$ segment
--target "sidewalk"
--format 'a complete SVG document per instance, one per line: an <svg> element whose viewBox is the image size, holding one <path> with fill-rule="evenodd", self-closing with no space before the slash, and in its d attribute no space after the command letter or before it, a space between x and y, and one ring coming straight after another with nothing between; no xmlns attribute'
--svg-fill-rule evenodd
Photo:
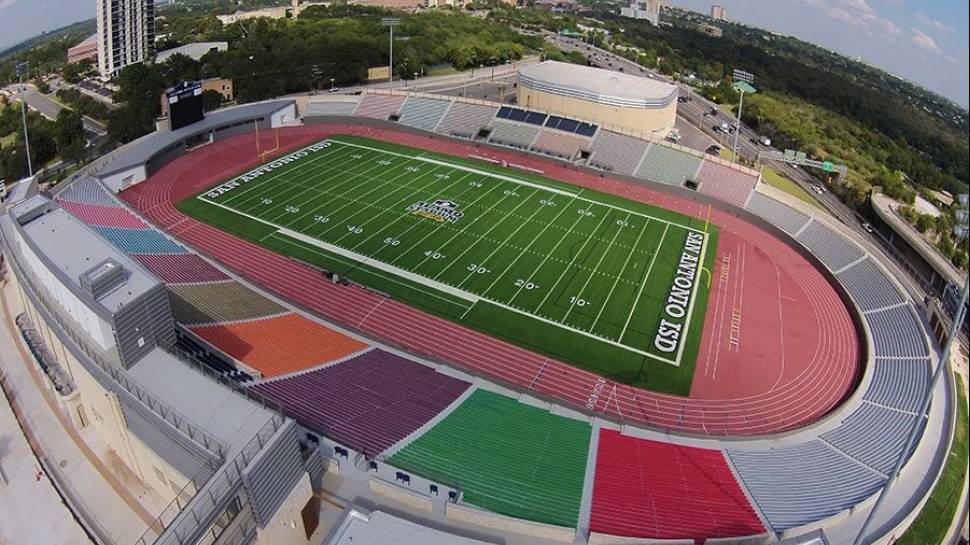
<svg viewBox="0 0 970 545"><path fill-rule="evenodd" d="M51 470L58 474L52 477L62 485L62 490L94 533L118 545L133 543L141 536L154 517L146 508L139 504L135 494L109 470L104 461L97 458L92 449L55 409L56 405L49 391L43 389L38 370L24 358L30 356L17 343L13 316L20 312L19 303L12 289L6 284L2 289L3 323L0 327L0 372L5 378L6 387L12 392L21 411L22 424L35 439L39 450L46 459ZM50 505L29 506L17 497L20 516L6 509L0 509L0 536L6 536L6 520L8 514L22 525L34 526L42 531L42 539L29 538L29 534L19 534L19 539L10 539L10 543L52 543L49 533L55 526L41 515L55 507L67 512L52 488ZM0 441L0 451L6 471L6 445ZM84 543L88 540L83 537L63 543Z"/></svg>
<svg viewBox="0 0 970 545"><path fill-rule="evenodd" d="M19 425L5 395L0 394L0 470L7 483L6 488L0 488L0 543L18 544L41 543L53 545L91 545L84 531L61 500L52 483L40 470L40 465Z"/></svg>

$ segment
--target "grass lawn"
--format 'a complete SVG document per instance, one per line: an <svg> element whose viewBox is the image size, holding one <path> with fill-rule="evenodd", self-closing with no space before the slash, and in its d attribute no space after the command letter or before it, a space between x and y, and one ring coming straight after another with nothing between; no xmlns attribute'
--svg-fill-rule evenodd
<svg viewBox="0 0 970 545"><path fill-rule="evenodd" d="M957 423L951 448L941 476L931 493L930 498L906 533L896 541L896 545L933 545L942 543L946 533L956 513L968 465L968 402L959 378L957 376L958 388Z"/></svg>
<svg viewBox="0 0 970 545"><path fill-rule="evenodd" d="M688 394L703 324L718 232L700 219L494 165L351 136L337 136L315 144L189 198L177 206L186 213L252 241L437 314L629 384L680 395Z"/></svg>
<svg viewBox="0 0 970 545"><path fill-rule="evenodd" d="M807 192L799 186L791 179L782 175L770 167L764 167L762 174L762 178L764 182L771 186L781 190L801 200L818 208L821 208L816 200Z"/></svg>

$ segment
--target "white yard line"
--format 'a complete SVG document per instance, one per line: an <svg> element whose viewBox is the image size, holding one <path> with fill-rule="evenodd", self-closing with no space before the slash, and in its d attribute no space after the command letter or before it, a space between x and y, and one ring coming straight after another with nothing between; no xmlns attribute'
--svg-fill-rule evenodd
<svg viewBox="0 0 970 545"><path fill-rule="evenodd" d="M580 192L574 193L560 189L497 173L478 169L463 165L426 157L411 157L414 159L430 163L448 166L456 169L463 170L537 189L561 195L570 196L582 201L610 208L634 215L651 219L651 220L683 228L690 231L703 233L703 230L698 229L672 221L655 217L619 206L581 197ZM382 150L364 145L334 140L327 140L331 142L363 149L374 150L401 157L410 157L400 153Z"/></svg>
<svg viewBox="0 0 970 545"><path fill-rule="evenodd" d="M486 209L485 213L473 219L465 227L469 227L473 225L482 218L487 216L490 211L496 206L504 201L507 196L504 196ZM454 235L433 251L438 252L450 243L455 238L461 234L473 235L464 228L458 230ZM440 224L430 231L415 244L415 247L419 247L427 238L437 233L447 225ZM496 184L482 194L468 205L469 207L474 205L480 200L489 195L501 185ZM427 256L411 268L418 270L430 257ZM406 251L390 262L393 264L399 259L409 253Z"/></svg>
<svg viewBox="0 0 970 545"><path fill-rule="evenodd" d="M669 229L669 225L666 225L663 232L647 270L642 280L636 296L633 300L639 301L642 294L643 290L647 283L653 267L663 245L663 242ZM634 313L631 311L618 338L621 342L623 338ZM679 366L679 356L677 359Z"/></svg>
<svg viewBox="0 0 970 545"><path fill-rule="evenodd" d="M456 264L460 259L463 256L472 248L478 244L476 243L468 246L455 258L453 262L441 270L434 278L435 280L442 275L445 271L449 270L451 266ZM491 227L482 235L478 236L479 240L486 238L492 231L504 222L502 221L498 221L493 223ZM514 212L533 197L538 191L534 191L529 195L523 199L513 208L512 212ZM444 248L448 243L441 247ZM453 240L454 236L449 242ZM504 201L504 196L502 200Z"/></svg>
<svg viewBox="0 0 970 545"><path fill-rule="evenodd" d="M591 331L594 330L597 324L622 277L633 255L633 252L629 252L627 257L608 294L590 329ZM650 224L650 220L647 220L640 231L634 244L634 249L638 246L641 239ZM631 315L636 308L638 301L634 301L633 307L629 311Z"/></svg>
<svg viewBox="0 0 970 545"><path fill-rule="evenodd" d="M524 227L530 223L531 219L543 209L543 206L538 206L534 212L524 221L520 222L514 231L507 236L505 240L495 247L491 253L482 260L480 265L485 265L499 250L503 249L508 242ZM475 273L470 271L462 281L458 283L458 287L461 287ZM535 193L528 198L530 199Z"/></svg>
<svg viewBox="0 0 970 545"><path fill-rule="evenodd" d="M533 239L509 264L483 292L486 295L495 285L518 261L522 256L527 254L536 241L543 237L545 233L549 228L567 209L575 200L575 198L565 205L559 208L561 209L556 215L551 222L546 223L544 228Z"/></svg>
<svg viewBox="0 0 970 545"><path fill-rule="evenodd" d="M590 275L587 279L576 297L577 299L571 304L562 320L564 322L567 320L572 310L576 308L578 299L583 297L582 296L594 276ZM598 271L607 254L610 252L616 239L622 231L622 226L616 226L618 227L614 236L607 248L601 255L593 269ZM624 221L629 222L630 215L628 213ZM606 301L603 301L602 308L605 308Z"/></svg>
<svg viewBox="0 0 970 545"><path fill-rule="evenodd" d="M573 257L569 264L565 267L560 275L540 302L536 307L534 312L538 315L539 311L559 284L563 278L570 270L579 256L593 238L596 233L606 219L609 213L604 213L601 219L591 233L586 239L583 244Z"/></svg>
<svg viewBox="0 0 970 545"><path fill-rule="evenodd" d="M543 259L535 269L536 272L540 271L545 264L551 257L562 243L565 240L572 234L575 227L585 216L577 214L577 218L552 249L547 253ZM509 304L513 304L515 300L524 288L524 286L520 286L519 288L509 301Z"/></svg>

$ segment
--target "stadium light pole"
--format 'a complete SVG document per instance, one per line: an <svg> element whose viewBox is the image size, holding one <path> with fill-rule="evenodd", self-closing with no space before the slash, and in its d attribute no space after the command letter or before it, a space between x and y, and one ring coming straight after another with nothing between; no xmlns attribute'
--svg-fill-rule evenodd
<svg viewBox="0 0 970 545"><path fill-rule="evenodd" d="M867 532L887 497L889 491L899 476L908 453L912 450L916 439L921 428L921 423L928 411L933 397L933 392L937 387L944 374L950 368L949 363L950 354L960 331L961 326L966 314L966 307L970 290L970 277L964 280L964 285L961 298L948 335L941 358L928 387L924 392L921 402L921 409L911 426L906 443L897 460L893 470L881 491L877 500L862 526L852 545L862 545Z"/></svg>
<svg viewBox="0 0 970 545"><path fill-rule="evenodd" d="M22 114L22 120L23 126L25 151L29 177L33 176L32 164L30 154L29 140L26 116L26 98L23 86L23 75L26 71L28 66L28 61L21 63L16 63L15 69L18 75L21 94Z"/></svg>
<svg viewBox="0 0 970 545"><path fill-rule="evenodd" d="M739 105L737 115L735 127L734 142L732 149L732 161L737 161L738 155L738 144L740 132L741 116L743 105L743 98L745 93L755 93L756 89L752 86L754 79L753 74L739 69L734 69L733 74L734 83L733 88L740 93Z"/></svg>
<svg viewBox="0 0 970 545"><path fill-rule="evenodd" d="M382 25L389 28L389 83L393 81L393 31L394 27L399 26L401 19L393 17L386 17L381 19Z"/></svg>

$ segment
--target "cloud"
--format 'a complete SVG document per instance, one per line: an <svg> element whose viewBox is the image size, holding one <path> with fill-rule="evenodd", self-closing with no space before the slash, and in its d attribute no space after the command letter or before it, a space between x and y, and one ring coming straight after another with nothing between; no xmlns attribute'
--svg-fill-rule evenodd
<svg viewBox="0 0 970 545"><path fill-rule="evenodd" d="M912 28L912 35L910 39L911 42L918 47L926 51L937 54L941 54L942 52L941 48L937 45L934 39L919 29L917 28Z"/></svg>
<svg viewBox="0 0 970 545"><path fill-rule="evenodd" d="M19 2L19 0L0 0L0 11L2 11L11 7Z"/></svg>
<svg viewBox="0 0 970 545"><path fill-rule="evenodd" d="M915 18L917 22L936 31L942 35L947 35L952 34L956 31L953 27L948 25L941 21L929 17L922 13L916 13Z"/></svg>
<svg viewBox="0 0 970 545"><path fill-rule="evenodd" d="M901 36L902 30L891 20L882 16L865 0L800 0L803 4L818 10L831 18L856 28L879 34L891 38Z"/></svg>

